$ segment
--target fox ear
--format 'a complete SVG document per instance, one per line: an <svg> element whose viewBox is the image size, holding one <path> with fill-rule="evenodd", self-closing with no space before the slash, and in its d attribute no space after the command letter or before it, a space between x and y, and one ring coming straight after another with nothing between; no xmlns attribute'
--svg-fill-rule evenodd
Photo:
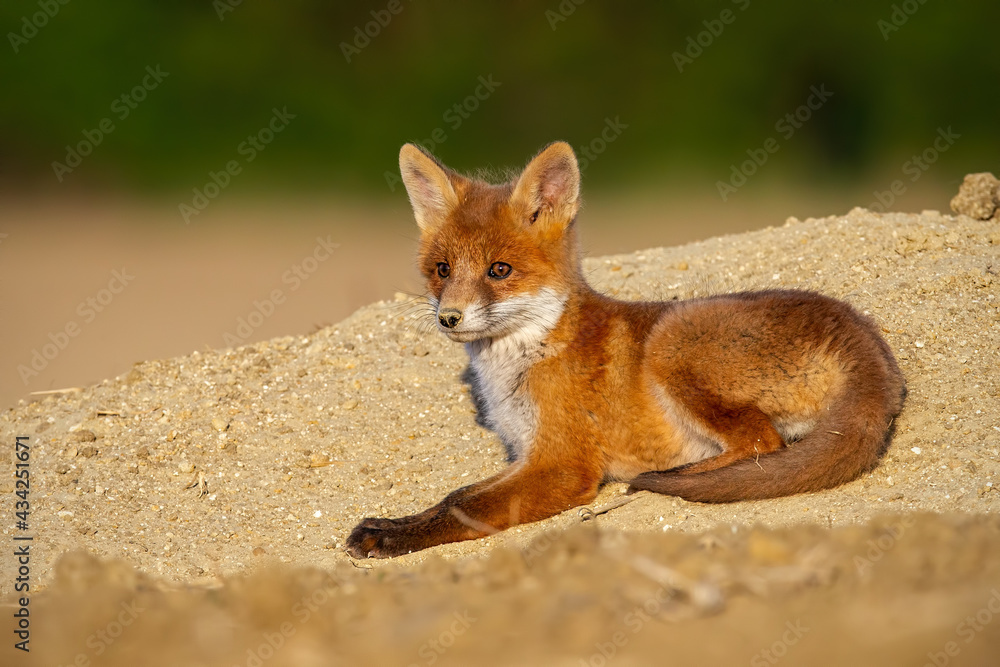
<svg viewBox="0 0 1000 667"><path fill-rule="evenodd" d="M580 173L576 157L570 145L564 142L554 142L541 151L524 169L515 186L513 198L527 206L531 213L533 221L535 212L545 216L564 228L574 219L579 209Z"/></svg>
<svg viewBox="0 0 1000 667"><path fill-rule="evenodd" d="M406 188L417 223L422 232L428 232L438 227L444 220L450 211L458 205L458 199L450 175L449 170L421 149L412 144L405 144L400 151L399 159L401 176Z"/></svg>

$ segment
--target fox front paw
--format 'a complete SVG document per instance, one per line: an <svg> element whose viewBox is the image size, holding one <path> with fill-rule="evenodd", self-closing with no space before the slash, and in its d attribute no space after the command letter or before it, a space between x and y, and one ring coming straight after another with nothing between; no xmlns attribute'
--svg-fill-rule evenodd
<svg viewBox="0 0 1000 667"><path fill-rule="evenodd" d="M353 529L344 547L348 554L357 559L374 558L390 558L421 549L413 529L413 522L407 521L408 517L398 519L366 518Z"/></svg>

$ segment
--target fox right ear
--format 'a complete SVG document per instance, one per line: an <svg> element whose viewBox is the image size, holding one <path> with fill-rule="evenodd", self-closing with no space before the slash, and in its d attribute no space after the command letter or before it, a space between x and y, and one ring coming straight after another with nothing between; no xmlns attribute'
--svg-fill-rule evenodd
<svg viewBox="0 0 1000 667"><path fill-rule="evenodd" d="M543 214L543 219L548 218L546 226L553 227L561 231L575 218L580 206L580 173L576 157L571 146L564 142L558 141L550 144L531 160L517 181L514 189L513 198L527 206L528 212L537 211Z"/></svg>
<svg viewBox="0 0 1000 667"><path fill-rule="evenodd" d="M448 170L429 155L413 144L406 144L401 148L399 159L401 176L406 188L417 223L422 232L428 232L438 227L444 220L450 211L458 205L458 199Z"/></svg>

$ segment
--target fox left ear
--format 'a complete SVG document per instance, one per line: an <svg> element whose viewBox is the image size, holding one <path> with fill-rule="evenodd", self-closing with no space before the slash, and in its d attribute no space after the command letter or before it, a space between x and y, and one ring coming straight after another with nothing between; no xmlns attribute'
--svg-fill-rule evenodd
<svg viewBox="0 0 1000 667"><path fill-rule="evenodd" d="M570 145L564 142L554 142L541 151L526 167L514 187L513 200L521 202L528 208L531 222L535 219L536 213L557 224L560 230L565 228L575 217L579 209L580 172L574 152Z"/></svg>

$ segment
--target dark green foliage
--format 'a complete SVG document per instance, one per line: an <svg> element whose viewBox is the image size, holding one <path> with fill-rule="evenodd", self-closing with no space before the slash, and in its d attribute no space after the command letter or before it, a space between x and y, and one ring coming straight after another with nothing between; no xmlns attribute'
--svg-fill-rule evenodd
<svg viewBox="0 0 1000 667"><path fill-rule="evenodd" d="M775 131L775 122L804 102L811 85L825 84L835 95L794 138L783 143L773 171L806 178L853 177L876 168L892 169L931 144L938 127L953 126L963 137L942 160L960 172L997 167L999 151L1000 53L997 49L1000 4L986 0L909 2L917 10L885 40L879 21L891 21L893 2L761 2L662 2L584 2L554 25L560 2L471 3L400 0L402 12L391 16L385 2L244 1L219 18L217 8L224 1L69 1L15 53L8 33L21 34L23 18L40 12L38 0L0 3L6 53L0 56L0 167L4 180L55 183L51 164L105 116L114 119L115 129L65 181L176 190L197 186L236 155L239 143L266 124L275 106L298 116L233 186L388 192L384 172L395 172L398 147L405 141L428 141L439 127L447 138L434 149L456 168L517 164L547 141L559 138L581 147L599 135L609 117L629 126L587 176L590 182L616 183L649 169L667 171L683 166L718 179ZM123 121L113 117L109 105L142 80L145 67L159 65L171 75ZM680 73L673 57L726 9L735 19ZM443 114L475 92L480 75L502 84L457 126ZM392 18L348 64L342 49L373 16Z"/></svg>

